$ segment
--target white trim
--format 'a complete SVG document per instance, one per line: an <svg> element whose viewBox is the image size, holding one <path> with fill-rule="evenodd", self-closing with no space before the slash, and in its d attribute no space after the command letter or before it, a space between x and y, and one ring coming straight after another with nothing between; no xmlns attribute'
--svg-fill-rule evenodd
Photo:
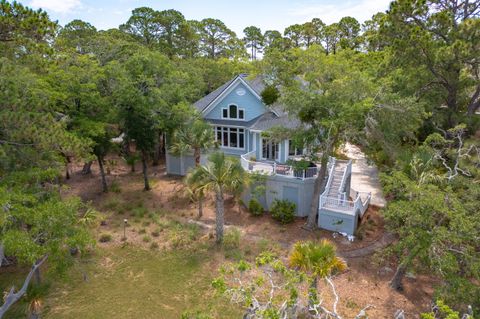
<svg viewBox="0 0 480 319"><path fill-rule="evenodd" d="M208 114L218 103L224 96L232 92L234 87L239 82L240 82L256 97L265 108L271 111L277 116L279 117L279 114L273 109L264 104L261 97L259 96L255 90L253 90L249 84L240 77L242 76L237 76L228 87L224 89L222 93L220 93L203 111L202 109L202 114Z"/></svg>
<svg viewBox="0 0 480 319"><path fill-rule="evenodd" d="M246 111L245 113L245 108L240 108L237 104L233 103L229 103L227 107L222 107L221 110L221 119L229 120L244 121L244 122L246 121L245 117ZM230 117L230 106L234 105L237 109L237 118L234 118ZM243 118L240 118L239 115L239 111L242 110L243 112ZM228 111L227 112L227 117L224 117L224 110Z"/></svg>
<svg viewBox="0 0 480 319"><path fill-rule="evenodd" d="M237 78L233 80L228 87L224 89L224 91L217 96L202 112L202 113L207 114L213 109L224 96L232 92L236 84L238 84L239 76L237 76Z"/></svg>
<svg viewBox="0 0 480 319"><path fill-rule="evenodd" d="M271 160L273 159L268 159L264 157L263 156L263 139L260 135L260 156L261 160ZM280 162L280 151L281 153L280 147L280 143L274 143L277 144L278 146L278 152L276 152L276 158L272 160L279 162ZM273 143L275 142L271 142Z"/></svg>
<svg viewBox="0 0 480 319"><path fill-rule="evenodd" d="M285 158L285 163L289 158L289 141L287 138L285 141L284 139L284 144L285 148L284 152Z"/></svg>
<svg viewBox="0 0 480 319"><path fill-rule="evenodd" d="M246 129L243 127L236 127L219 125L215 125L213 126L214 130L215 141L220 142L220 148L230 149L241 150L245 150L247 145L246 146L247 140L245 136L248 134ZM243 135L243 147L237 146L239 147L235 147L231 146L230 147L231 129L235 129L238 131L236 132L237 138L237 145L241 144L240 143L240 135L244 134ZM226 128L227 138L227 142L228 146L224 146L224 128ZM221 128L220 132L221 134L221 139L222 140L218 141L217 136L218 131L217 128ZM244 130L241 133L240 130Z"/></svg>

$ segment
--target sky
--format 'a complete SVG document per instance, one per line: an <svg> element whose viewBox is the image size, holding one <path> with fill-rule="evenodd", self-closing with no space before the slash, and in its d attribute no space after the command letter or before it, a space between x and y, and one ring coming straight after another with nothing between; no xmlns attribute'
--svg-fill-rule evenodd
<svg viewBox="0 0 480 319"><path fill-rule="evenodd" d="M216 18L221 20L239 36L243 36L242 30L246 27L252 25L260 27L262 31L269 30L278 30L282 32L287 26L297 23L303 23L316 17L328 24L336 22L345 16L351 16L362 22L370 18L377 12L387 10L391 0L242 0L238 1L216 0L25 0L20 2L34 8L41 8L48 12L52 20L58 20L59 24L64 25L74 19L80 19L90 23L98 29L104 30L117 27L128 20L133 9L139 7L146 6L158 10L174 9L182 12L187 19L200 20L204 18Z"/></svg>

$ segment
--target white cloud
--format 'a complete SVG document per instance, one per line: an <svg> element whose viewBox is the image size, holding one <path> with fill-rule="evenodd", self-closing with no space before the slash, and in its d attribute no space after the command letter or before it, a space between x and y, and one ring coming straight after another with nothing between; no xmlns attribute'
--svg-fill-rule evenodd
<svg viewBox="0 0 480 319"><path fill-rule="evenodd" d="M374 14L381 11L383 12L389 8L390 0L351 0L347 1L337 1L336 3L324 4L310 4L297 8L292 9L290 12L291 15L301 19L302 21L306 21L316 17L321 19L325 23L330 24L334 22L338 22L342 17L351 16L357 19L360 23L371 18Z"/></svg>
<svg viewBox="0 0 480 319"><path fill-rule="evenodd" d="M82 5L80 0L33 0L30 2L30 6L47 10L62 14L69 13L74 9L78 8Z"/></svg>

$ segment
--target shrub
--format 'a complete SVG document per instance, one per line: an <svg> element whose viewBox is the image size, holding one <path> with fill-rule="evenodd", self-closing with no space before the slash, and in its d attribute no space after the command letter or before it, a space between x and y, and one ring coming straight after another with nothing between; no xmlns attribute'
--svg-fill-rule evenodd
<svg viewBox="0 0 480 319"><path fill-rule="evenodd" d="M142 238L143 242L149 243L148 242L152 241L151 240L150 236L146 235Z"/></svg>
<svg viewBox="0 0 480 319"><path fill-rule="evenodd" d="M153 231L152 230L151 235L154 237L159 237L160 235L161 229L157 229Z"/></svg>
<svg viewBox="0 0 480 319"><path fill-rule="evenodd" d="M138 232L140 234L145 234L146 233L146 229L145 228L141 228Z"/></svg>
<svg viewBox="0 0 480 319"><path fill-rule="evenodd" d="M236 228L232 228L228 231L227 231L225 235L223 240L223 244L226 249L234 249L239 247L240 246L241 234L240 230Z"/></svg>
<svg viewBox="0 0 480 319"><path fill-rule="evenodd" d="M154 242L153 241L150 245L150 249L155 250L159 248L159 247L158 243Z"/></svg>
<svg viewBox="0 0 480 319"><path fill-rule="evenodd" d="M142 206L140 207L136 207L138 208L133 209L131 215L139 218L143 218L148 213L148 209Z"/></svg>
<svg viewBox="0 0 480 319"><path fill-rule="evenodd" d="M142 226L147 227L152 223L149 221L144 221L142 224Z"/></svg>
<svg viewBox="0 0 480 319"><path fill-rule="evenodd" d="M112 239L112 235L107 233L103 233L105 234L101 234L99 240L102 243L110 242Z"/></svg>
<svg viewBox="0 0 480 319"><path fill-rule="evenodd" d="M120 186L118 182L114 180L115 181L112 181L109 189L111 189L109 190L115 193L120 193L121 191L121 190Z"/></svg>
<svg viewBox="0 0 480 319"><path fill-rule="evenodd" d="M271 210L272 217L276 220L284 224L290 223L293 222L295 214L296 206L296 204L291 202L287 200L275 200L273 203Z"/></svg>
<svg viewBox="0 0 480 319"><path fill-rule="evenodd" d="M255 216L259 216L263 214L264 210L262 205L261 204L257 199L253 198L249 201L248 205L248 209L251 215Z"/></svg>

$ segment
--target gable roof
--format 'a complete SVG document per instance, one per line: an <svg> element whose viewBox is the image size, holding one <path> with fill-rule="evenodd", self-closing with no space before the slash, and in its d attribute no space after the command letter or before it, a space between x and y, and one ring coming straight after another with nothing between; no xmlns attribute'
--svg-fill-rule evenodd
<svg viewBox="0 0 480 319"><path fill-rule="evenodd" d="M250 80L248 78L248 74L239 74L221 86L204 97L197 101L193 104L199 112L203 112L208 109L211 104L220 96L238 79L239 79L251 89L256 95L260 96L266 86L264 82L264 77L260 75ZM275 105L268 106L276 115L281 116L285 115L284 106L277 103L273 104Z"/></svg>

